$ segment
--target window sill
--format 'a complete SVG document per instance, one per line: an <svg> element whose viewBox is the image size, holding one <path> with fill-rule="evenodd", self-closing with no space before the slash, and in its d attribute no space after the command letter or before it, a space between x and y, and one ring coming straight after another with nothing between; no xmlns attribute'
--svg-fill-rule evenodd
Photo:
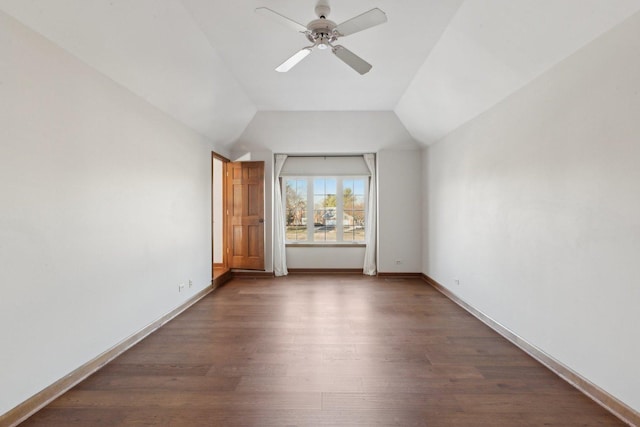
<svg viewBox="0 0 640 427"><path fill-rule="evenodd" d="M286 243L285 246L288 247L300 248L307 247L314 247L335 248L345 248L362 247L366 247L366 243L352 243L348 242L344 243L319 243L316 242L312 243Z"/></svg>

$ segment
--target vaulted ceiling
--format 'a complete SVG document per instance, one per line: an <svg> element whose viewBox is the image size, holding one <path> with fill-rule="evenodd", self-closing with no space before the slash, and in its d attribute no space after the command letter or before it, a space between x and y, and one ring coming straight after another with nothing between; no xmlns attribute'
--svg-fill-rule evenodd
<svg viewBox="0 0 640 427"><path fill-rule="evenodd" d="M253 11L263 5L304 24L315 18L313 0L0 0L0 9L46 37L102 73L217 144L230 147L250 123L257 111L393 111L414 139L428 145L488 109L594 39L640 10L640 0L363 0L333 1L330 19L339 23L374 7L384 10L389 18L387 23L341 39L341 43L371 63L374 69L362 77L327 51L316 51L288 73L275 73L274 68L296 51L309 44L305 37Z"/></svg>

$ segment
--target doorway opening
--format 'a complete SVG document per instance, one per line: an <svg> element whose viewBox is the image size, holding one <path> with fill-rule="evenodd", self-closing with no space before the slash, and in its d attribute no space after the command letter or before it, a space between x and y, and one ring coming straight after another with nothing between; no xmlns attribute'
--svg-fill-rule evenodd
<svg viewBox="0 0 640 427"><path fill-rule="evenodd" d="M215 280L224 274L229 270L226 251L227 244L225 231L227 228L225 211L226 189L226 173L227 165L231 160L212 152L212 279Z"/></svg>
<svg viewBox="0 0 640 427"><path fill-rule="evenodd" d="M264 161L254 161L234 162L212 151L212 277L214 281L231 270L264 270Z"/></svg>

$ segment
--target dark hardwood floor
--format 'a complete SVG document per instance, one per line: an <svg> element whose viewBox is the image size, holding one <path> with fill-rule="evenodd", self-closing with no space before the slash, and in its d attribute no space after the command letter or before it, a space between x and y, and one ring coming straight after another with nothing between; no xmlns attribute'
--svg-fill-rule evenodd
<svg viewBox="0 0 640 427"><path fill-rule="evenodd" d="M590 426L623 425L620 421L419 279L380 279L357 276L322 276L292 275L285 278L249 280L234 279L26 421L23 426L449 426Z"/></svg>

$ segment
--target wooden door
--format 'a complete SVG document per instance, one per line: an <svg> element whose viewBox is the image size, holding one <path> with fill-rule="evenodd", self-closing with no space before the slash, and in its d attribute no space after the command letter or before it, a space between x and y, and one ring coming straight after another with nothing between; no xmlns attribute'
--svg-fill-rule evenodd
<svg viewBox="0 0 640 427"><path fill-rule="evenodd" d="M227 191L228 239L228 258L229 268L264 270L264 162L232 162L227 165Z"/></svg>

